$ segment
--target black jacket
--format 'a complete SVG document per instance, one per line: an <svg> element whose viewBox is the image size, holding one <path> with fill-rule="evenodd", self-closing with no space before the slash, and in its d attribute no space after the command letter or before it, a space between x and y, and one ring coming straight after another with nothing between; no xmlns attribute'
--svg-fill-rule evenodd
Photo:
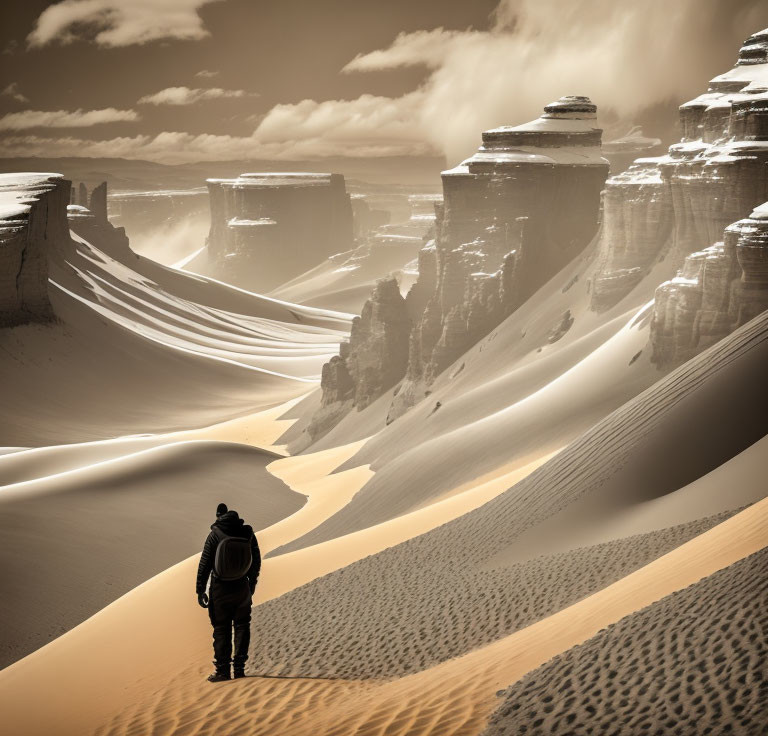
<svg viewBox="0 0 768 736"><path fill-rule="evenodd" d="M211 526L211 530L205 542L199 564L196 585L196 591L198 595L205 592L209 576L212 574L216 551L220 539L215 530L217 529L229 536L239 537L251 540L252 563L247 575L251 593L255 589L261 566L261 557L257 541L251 526L245 524L235 511L230 510L218 518Z"/></svg>

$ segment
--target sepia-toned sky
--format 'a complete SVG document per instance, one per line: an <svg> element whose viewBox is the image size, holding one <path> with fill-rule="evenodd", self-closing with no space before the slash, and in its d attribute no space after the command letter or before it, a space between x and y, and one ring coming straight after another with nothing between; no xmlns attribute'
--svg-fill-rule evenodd
<svg viewBox="0 0 768 736"><path fill-rule="evenodd" d="M603 125L617 134L640 122L651 135L671 135L675 106L705 90L707 79L732 67L742 39L768 25L768 3L763 0L346 0L67 0L55 3L32 0L4 0L0 15L0 156L112 156L174 162L255 158L414 155L437 152L456 160L476 148L481 130L500 124L515 124L534 117L547 102L563 94L589 94L598 105Z"/></svg>

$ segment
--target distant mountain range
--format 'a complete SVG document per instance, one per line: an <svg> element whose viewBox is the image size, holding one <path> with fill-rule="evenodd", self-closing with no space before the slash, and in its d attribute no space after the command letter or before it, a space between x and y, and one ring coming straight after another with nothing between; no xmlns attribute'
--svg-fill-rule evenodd
<svg viewBox="0 0 768 736"><path fill-rule="evenodd" d="M66 158L18 157L0 159L0 172L40 171L60 173L71 179L91 184L107 181L111 191L194 188L202 185L207 178L232 177L248 171L325 171L344 174L348 182L364 181L367 189L381 187L389 190L402 188L409 190L415 188L440 191L440 172L447 167L445 158L437 157L348 158L338 157L299 161L251 160L209 162L169 165L149 161L112 158L71 157Z"/></svg>

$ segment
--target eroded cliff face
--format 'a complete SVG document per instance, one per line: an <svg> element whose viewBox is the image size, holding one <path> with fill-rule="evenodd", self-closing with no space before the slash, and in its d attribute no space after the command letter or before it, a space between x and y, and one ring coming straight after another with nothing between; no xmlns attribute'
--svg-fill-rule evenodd
<svg viewBox="0 0 768 736"><path fill-rule="evenodd" d="M341 344L340 353L323 366L321 385L323 392L320 409L314 416L307 430L311 440L319 438L335 425L351 409L362 410L395 385L404 375L408 361L408 341L411 328L411 321L405 299L401 295L398 283L393 277L378 280L371 296L366 302L360 315L353 320L349 340Z"/></svg>
<svg viewBox="0 0 768 736"><path fill-rule="evenodd" d="M727 227L722 241L687 257L681 270L675 278L660 285L656 292L651 328L652 361L664 370L679 365L727 335L768 308L768 202L753 211L750 216Z"/></svg>
<svg viewBox="0 0 768 736"><path fill-rule="evenodd" d="M597 230L600 196L603 185L602 214L590 287L592 310L603 313L619 303L662 262L666 274L680 269L679 276L658 289L652 336L654 360L662 369L680 363L765 309L764 217L755 208L768 199L768 29L745 41L734 69L711 80L708 92L679 107L683 138L663 156L639 158L626 170L608 179L593 105L586 98L565 98L548 106L540 119L526 125L487 131L477 154L443 175L444 204L436 203L435 239L419 253L418 279L405 299L413 327L408 337L409 359L404 380L397 386L387 420L392 421L427 394L434 379L517 308L586 246ZM568 331L575 317L566 311L547 339L554 343ZM332 391L333 379L330 375L323 390Z"/></svg>
<svg viewBox="0 0 768 736"><path fill-rule="evenodd" d="M383 318L396 320L387 332L387 350L382 350L378 342L385 330L351 334L349 344L323 375L323 407L311 427L312 440L327 430L352 407L363 408L403 378L390 407L388 422L393 420L426 394L432 381L471 346L486 335L588 244L598 228L600 193L608 173L608 162L600 155L601 131L597 126L595 105L586 97L565 97L545 107L543 115L530 123L485 131L478 153L442 175L444 198L432 197L416 202L417 218L432 219L425 207L433 205L435 237L419 253L417 278L404 303L407 321L399 307L379 311ZM364 371L344 370L355 357L368 351L387 360L386 380L368 380ZM370 304L377 304L382 295L375 294Z"/></svg>
<svg viewBox="0 0 768 736"><path fill-rule="evenodd" d="M734 69L712 80L707 92L680 107L680 120L683 137L665 156L639 159L626 171L608 179L603 203L604 213L599 245L599 270L593 281L592 308L602 312L619 302L646 276L654 264L667 258L680 267L688 256L718 241L727 225L745 216L768 197L768 31L762 31L745 41Z"/></svg>
<svg viewBox="0 0 768 736"><path fill-rule="evenodd" d="M210 179L208 183L211 212L211 227L207 242L208 272L231 283L253 290L269 291L319 263L330 255L351 249L353 245L352 208L343 175L319 173L249 173L232 180Z"/></svg>
<svg viewBox="0 0 768 736"><path fill-rule="evenodd" d="M48 296L48 251L69 239L66 211L70 197L71 183L58 174L0 174L0 326L6 327L31 322L44 322L55 318Z"/></svg>
<svg viewBox="0 0 768 736"><path fill-rule="evenodd" d="M67 218L71 231L89 242L103 248L112 248L120 250L129 250L129 240L123 227L114 227L107 217L107 182L102 182L92 190L87 206L76 204L70 204L67 208Z"/></svg>

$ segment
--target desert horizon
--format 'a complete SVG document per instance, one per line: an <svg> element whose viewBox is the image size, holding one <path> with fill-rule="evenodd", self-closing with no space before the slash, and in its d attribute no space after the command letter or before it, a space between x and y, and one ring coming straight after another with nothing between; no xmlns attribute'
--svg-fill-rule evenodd
<svg viewBox="0 0 768 736"><path fill-rule="evenodd" d="M768 730L768 388L768 9L754 0L618 4L594 0L490 0L474 3L291 2L255 5L242 0L66 1L9 5L0 40L0 564L5 603L0 612L0 731L17 736L301 736L570 736L578 734L765 734Z"/></svg>

